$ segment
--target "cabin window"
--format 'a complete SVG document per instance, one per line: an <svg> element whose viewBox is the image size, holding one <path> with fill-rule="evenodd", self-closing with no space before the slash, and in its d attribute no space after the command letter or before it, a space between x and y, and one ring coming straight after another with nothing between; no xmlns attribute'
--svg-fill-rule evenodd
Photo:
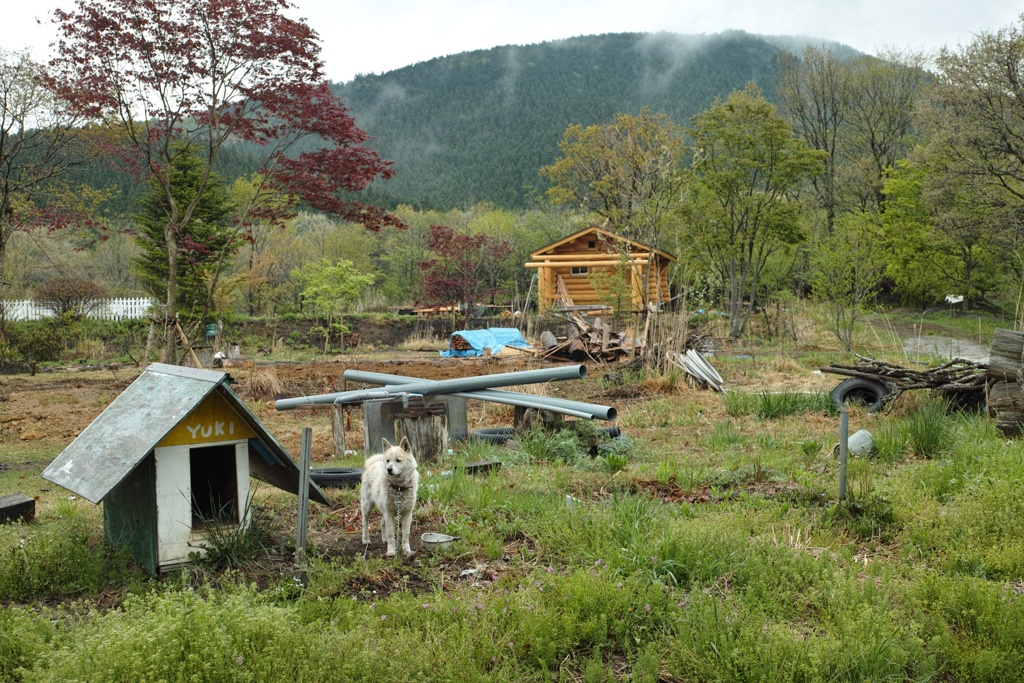
<svg viewBox="0 0 1024 683"><path fill-rule="evenodd" d="M588 248L591 249L595 249L596 247L596 241L592 240L588 241Z"/></svg>
<svg viewBox="0 0 1024 683"><path fill-rule="evenodd" d="M571 267L571 275L577 276L580 275L588 275L589 267Z"/></svg>
<svg viewBox="0 0 1024 683"><path fill-rule="evenodd" d="M190 449L190 478L192 499L193 529L203 528L207 523L237 523L239 519L238 490L236 470L236 446L231 444Z"/></svg>

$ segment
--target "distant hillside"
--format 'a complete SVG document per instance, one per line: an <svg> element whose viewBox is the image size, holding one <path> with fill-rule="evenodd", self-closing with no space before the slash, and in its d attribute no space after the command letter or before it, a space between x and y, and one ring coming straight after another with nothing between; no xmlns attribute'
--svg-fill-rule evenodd
<svg viewBox="0 0 1024 683"><path fill-rule="evenodd" d="M447 209L485 202L514 209L528 204L530 192L544 189L538 170L558 158L557 145L569 124L588 125L610 121L618 113L637 114L643 106L669 114L682 125L713 101L754 80L769 99L774 99L773 80L778 55L785 49L799 53L809 44L822 45L811 38L788 36L758 36L736 31L706 36L625 33L578 37L526 46L506 46L438 58L379 75L362 76L331 88L351 109L359 126L375 138L370 144L395 164L397 175L392 181L374 183L363 199L389 207L402 203L421 208ZM143 188L99 162L76 173L74 178L99 187L117 186L119 193L107 206L111 214L134 213ZM223 150L218 169L229 180L256 170L256 161L247 144L239 144ZM824 45L842 57L857 54L853 49L835 43Z"/></svg>
<svg viewBox="0 0 1024 683"><path fill-rule="evenodd" d="M392 181L375 183L372 190L378 201L444 209L483 201L510 208L525 205L531 188L542 189L538 169L556 160L558 143L569 124L589 125L609 121L618 113L638 113L643 106L669 114L680 124L707 107L717 95L722 97L754 80L769 99L774 99L773 80L777 56L785 49L801 52L807 43L817 44L810 38L757 36L738 31L707 36L626 33L579 37L527 46L505 46L434 59L380 75L361 76L348 83L333 85L334 92L352 109L358 125L376 138L372 144L385 158L395 161L397 175ZM829 43L830 49L842 56L856 54L851 48Z"/></svg>

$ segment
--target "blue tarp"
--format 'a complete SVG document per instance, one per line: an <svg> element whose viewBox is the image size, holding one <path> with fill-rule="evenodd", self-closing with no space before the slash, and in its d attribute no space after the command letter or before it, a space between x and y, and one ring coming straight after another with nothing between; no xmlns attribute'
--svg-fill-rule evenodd
<svg viewBox="0 0 1024 683"><path fill-rule="evenodd" d="M471 349L463 350L450 349L439 352L442 357L468 357L484 355L483 348L490 348L492 354L497 354L506 346L527 349L532 348L522 335L518 328L489 328L480 330L466 330L454 332L452 336L458 336L470 345Z"/></svg>

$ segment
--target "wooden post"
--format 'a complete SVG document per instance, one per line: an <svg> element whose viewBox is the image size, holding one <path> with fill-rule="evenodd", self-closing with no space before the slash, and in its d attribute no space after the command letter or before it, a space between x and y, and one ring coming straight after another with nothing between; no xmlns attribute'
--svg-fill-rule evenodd
<svg viewBox="0 0 1024 683"><path fill-rule="evenodd" d="M447 455L449 444L447 421L442 405L420 408L410 408L393 415L395 422L395 436L400 441L402 437L408 438L415 458L420 462L435 462Z"/></svg>
<svg viewBox="0 0 1024 683"><path fill-rule="evenodd" d="M345 427L344 423L345 419L344 406L340 404L333 404L331 407L333 434L334 456L345 456Z"/></svg>
<svg viewBox="0 0 1024 683"><path fill-rule="evenodd" d="M203 368L196 353L195 352L177 320L175 318L175 327L183 344L187 348L195 368Z"/></svg>

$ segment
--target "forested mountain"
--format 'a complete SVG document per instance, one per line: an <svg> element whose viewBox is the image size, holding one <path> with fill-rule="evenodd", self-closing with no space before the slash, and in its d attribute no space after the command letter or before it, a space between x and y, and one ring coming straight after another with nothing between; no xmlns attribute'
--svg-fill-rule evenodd
<svg viewBox="0 0 1024 683"><path fill-rule="evenodd" d="M627 33L579 37L524 46L509 45L437 58L379 75L362 75L347 83L332 84L332 90L350 107L358 125L375 138L369 144L396 165L395 179L375 182L366 194L369 202L391 207L404 203L418 208L449 209L485 202L501 207L518 208L528 204L531 194L545 189L537 170L557 159L559 142L568 125L606 123L619 113L637 114L643 106L672 116L679 124L708 107L716 96L723 97L753 80L774 101L773 79L778 55L786 49L800 54L807 44L822 44L810 38L759 36L737 31L706 36ZM142 190L127 176L113 173L102 161L76 173L74 178L96 187L117 187L117 194L108 204L111 213L133 213ZM228 181L257 170L245 144L223 149L218 169ZM825 45L839 57L857 54L850 48L836 44Z"/></svg>
<svg viewBox="0 0 1024 683"><path fill-rule="evenodd" d="M643 107L669 114L680 124L708 106L716 96L724 96L754 80L770 100L774 100L773 83L777 57L784 48L799 53L812 39L756 36L739 31L708 36L627 33L580 37L526 46L506 46L438 58L380 75L361 76L332 88L352 110L360 127L376 138L371 145L396 164L397 175L392 181L374 183L378 201L444 209L486 201L505 208L525 205L532 190L543 184L537 170L555 160L563 133L570 124L588 125L609 121L618 113L636 114ZM854 50L838 45L827 46L840 56L851 55Z"/></svg>

